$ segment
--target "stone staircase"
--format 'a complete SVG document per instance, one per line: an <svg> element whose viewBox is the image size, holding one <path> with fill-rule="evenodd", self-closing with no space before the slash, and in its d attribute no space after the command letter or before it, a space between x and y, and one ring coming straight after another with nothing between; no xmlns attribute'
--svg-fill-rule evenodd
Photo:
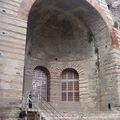
<svg viewBox="0 0 120 120"><path fill-rule="evenodd" d="M39 117L37 112L33 111L28 111L27 114L27 120L39 120Z"/></svg>
<svg viewBox="0 0 120 120"><path fill-rule="evenodd" d="M80 118L78 118L78 117L74 115L75 116L68 114L64 115L64 117L59 115L60 116L56 116L56 114L54 113L49 113L44 111L40 112L38 111L36 112L32 109L27 112L27 116L26 120L80 120Z"/></svg>
<svg viewBox="0 0 120 120"><path fill-rule="evenodd" d="M24 102L22 109L22 111L25 111L27 116L26 115L27 119L28 120L70 120L71 119L66 118L64 118L64 116L58 111L48 102L45 100L44 99L40 100L39 99L34 101L28 97L27 98L23 97L23 104ZM32 103L32 108L29 108L28 101L31 101ZM72 118L71 120L74 120Z"/></svg>

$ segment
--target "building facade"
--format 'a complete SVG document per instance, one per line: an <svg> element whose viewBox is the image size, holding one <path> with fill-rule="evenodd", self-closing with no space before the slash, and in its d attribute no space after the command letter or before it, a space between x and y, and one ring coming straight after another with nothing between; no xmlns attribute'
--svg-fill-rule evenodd
<svg viewBox="0 0 120 120"><path fill-rule="evenodd" d="M0 72L0 120L17 120L23 106L23 100L28 97L28 95L32 94L32 99L36 100L40 100L44 99L48 103L49 103L67 119L73 119L71 115L79 117L74 120L82 120L80 119L89 120L120 120L120 114L119 112L120 108L120 50L119 46L120 44L119 17L119 11L117 15L114 13L112 1L98 0L33 0L0 0ZM117 20L117 26L115 25Z"/></svg>

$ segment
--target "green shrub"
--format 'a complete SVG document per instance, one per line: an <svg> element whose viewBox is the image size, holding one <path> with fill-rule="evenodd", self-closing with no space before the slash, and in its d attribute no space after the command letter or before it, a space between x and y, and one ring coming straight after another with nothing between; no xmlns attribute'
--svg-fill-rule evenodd
<svg viewBox="0 0 120 120"><path fill-rule="evenodd" d="M114 27L117 28L118 28L118 24L116 20L114 23Z"/></svg>
<svg viewBox="0 0 120 120"><path fill-rule="evenodd" d="M91 43L93 40L93 35L91 31L88 31L87 33L87 37L88 43Z"/></svg>

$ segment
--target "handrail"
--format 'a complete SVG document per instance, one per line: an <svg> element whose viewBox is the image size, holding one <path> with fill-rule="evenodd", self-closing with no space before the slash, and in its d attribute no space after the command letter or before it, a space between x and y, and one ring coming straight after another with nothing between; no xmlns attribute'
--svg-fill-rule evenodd
<svg viewBox="0 0 120 120"><path fill-rule="evenodd" d="M43 106L46 110L47 109L54 115L59 119L60 115L59 117L58 113L54 113L57 112L54 110L53 112L52 109L47 106L47 104L43 104ZM49 104L48 103L48 105L49 105ZM54 112L54 111L55 111L56 112Z"/></svg>
<svg viewBox="0 0 120 120"><path fill-rule="evenodd" d="M42 97L43 96L38 96L38 98L40 97L42 99L38 99L36 101L35 103L29 96L28 98L29 94L28 96L27 94L27 98L23 97L23 99L26 101L24 102L28 104L25 104L25 110L27 108L28 111L28 106L29 102L27 101L31 101L33 106L33 108L34 108L39 112L40 112L41 115L45 114L46 115L41 117L44 117L46 120L45 116L50 117L48 118L52 118L52 120L56 120L57 117L57 120L62 120L60 119L65 120L66 120L62 114L58 111L55 109L53 105L46 101L46 99Z"/></svg>
<svg viewBox="0 0 120 120"><path fill-rule="evenodd" d="M42 111L38 105L38 108L36 103L31 105L33 105L33 109L34 107L39 113L40 115L41 113L42 117L44 117L46 116L43 116L42 112ZM26 99L29 100L32 102L33 102L33 100L29 98ZM26 107L25 108L28 112L28 107ZM45 108L44 110L48 113L48 112ZM24 96L23 98L25 98ZM27 106L28 106L28 105L27 104Z"/></svg>
<svg viewBox="0 0 120 120"><path fill-rule="evenodd" d="M52 114L50 113L54 114L55 113L51 111L49 107L45 106L49 109L44 108L46 107L44 106L40 106L48 113L49 113L50 116ZM53 118L54 120L54 116L51 116Z"/></svg>
<svg viewBox="0 0 120 120"><path fill-rule="evenodd" d="M55 112L59 114L63 119L64 117L64 116L52 106L52 104L48 102L41 96L44 100L44 102L46 102L54 111L55 109ZM43 102L43 101L42 100L42 102Z"/></svg>

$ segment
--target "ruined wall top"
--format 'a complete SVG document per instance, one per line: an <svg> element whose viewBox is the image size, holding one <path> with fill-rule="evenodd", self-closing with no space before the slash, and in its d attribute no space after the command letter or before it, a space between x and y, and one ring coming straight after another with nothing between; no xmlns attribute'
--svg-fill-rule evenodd
<svg viewBox="0 0 120 120"><path fill-rule="evenodd" d="M111 10L114 21L116 21L118 24L120 30L120 0L106 0L110 10Z"/></svg>

